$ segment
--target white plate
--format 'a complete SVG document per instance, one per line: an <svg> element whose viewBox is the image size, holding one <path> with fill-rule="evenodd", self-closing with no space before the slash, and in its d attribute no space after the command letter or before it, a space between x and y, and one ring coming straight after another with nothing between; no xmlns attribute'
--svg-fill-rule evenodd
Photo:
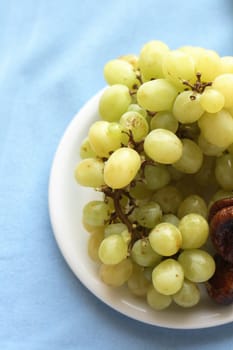
<svg viewBox="0 0 233 350"><path fill-rule="evenodd" d="M91 292L109 306L125 315L145 323L157 326L180 329L190 329L210 327L223 324L228 323L233 321L233 306L218 306L205 295L200 303L197 307L190 309L184 309L173 306L164 311L157 312L149 308L144 301L131 295L126 288L118 289L113 289L103 284L99 279L96 266L90 259L87 254L87 243L88 235L83 228L81 222L81 215L84 204L96 196L93 190L87 189L77 185L74 179L74 169L79 160L79 148L82 140L86 137L89 126L95 120L99 118L98 113L98 102L102 90L97 95L92 98L80 111L74 118L68 127L60 143L55 156L51 171L49 189L49 207L51 220L56 240L61 251L66 261L77 277Z"/></svg>

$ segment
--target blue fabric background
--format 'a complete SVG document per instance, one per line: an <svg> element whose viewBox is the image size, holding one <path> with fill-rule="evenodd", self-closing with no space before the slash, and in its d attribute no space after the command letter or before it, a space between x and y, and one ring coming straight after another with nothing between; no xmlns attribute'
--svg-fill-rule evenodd
<svg viewBox="0 0 233 350"><path fill-rule="evenodd" d="M232 324L204 330L186 331L169 330L145 325L127 318L111 309L86 290L68 268L55 242L50 224L47 201L48 181L52 160L59 141L66 127L80 107L105 84L102 74L103 65L108 60L125 53L138 52L143 44L152 39L163 40L172 48L190 44L217 50L222 55L233 55L233 4L231 0L198 0L194 1L168 0L119 0L115 1L69 0L0 0L0 172L1 176L0 185L0 350L39 350L132 349L233 349L233 339Z"/></svg>

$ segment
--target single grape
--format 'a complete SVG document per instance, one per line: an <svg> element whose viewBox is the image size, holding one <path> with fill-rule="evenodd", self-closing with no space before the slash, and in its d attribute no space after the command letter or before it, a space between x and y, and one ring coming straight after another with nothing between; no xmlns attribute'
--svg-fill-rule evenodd
<svg viewBox="0 0 233 350"><path fill-rule="evenodd" d="M147 110L152 111L157 111L155 112L171 110L174 101L178 93L177 89L168 81L165 79L155 79L157 80L152 80L142 84L139 88L137 92L137 100L140 106L141 106Z"/></svg>
<svg viewBox="0 0 233 350"><path fill-rule="evenodd" d="M115 84L105 89L100 99L99 104L99 113L102 119L110 122L114 122L119 121L120 118L122 114L126 112L131 102L131 98L128 87L124 85L119 84Z"/></svg>
<svg viewBox="0 0 233 350"><path fill-rule="evenodd" d="M108 265L102 264L99 272L101 280L106 284L112 287L119 287L123 285L130 277L132 273L133 269L133 265L130 259L125 259L119 263L115 265Z"/></svg>
<svg viewBox="0 0 233 350"><path fill-rule="evenodd" d="M231 154L223 154L223 155L219 157L216 159L215 174L217 181L222 188L222 189L227 190L233 190L233 155Z"/></svg>
<svg viewBox="0 0 233 350"><path fill-rule="evenodd" d="M176 215L172 214L166 214L162 216L161 221L161 222L168 223L169 223L177 227L178 227L180 219L179 221L179 219Z"/></svg>
<svg viewBox="0 0 233 350"><path fill-rule="evenodd" d="M209 227L207 222L205 218L204 217L198 214L192 213L184 216L180 221L178 227L182 237L182 241L181 248L184 249L190 249L199 248L206 243L209 233Z"/></svg>
<svg viewBox="0 0 233 350"><path fill-rule="evenodd" d="M198 304L200 300L200 291L197 285L197 284L185 279L182 287L177 293L172 296L172 298L176 304L182 307L187 308L192 307Z"/></svg>
<svg viewBox="0 0 233 350"><path fill-rule="evenodd" d="M139 169L141 164L141 160L139 155L134 149L123 147L113 152L105 164L104 171L104 180L107 185L113 189L117 189L122 188L126 186L133 180L137 173Z"/></svg>
<svg viewBox="0 0 233 350"><path fill-rule="evenodd" d="M166 166L161 164L157 164L153 165L146 165L144 169L144 174L146 183L148 188L152 190L157 190L169 184L170 180L171 180L171 176Z"/></svg>
<svg viewBox="0 0 233 350"><path fill-rule="evenodd" d="M105 184L104 179L103 173L104 169L104 164L102 160L95 158L88 158L81 160L77 165L75 169L75 178L78 183L83 186L88 187L99 188Z"/></svg>
<svg viewBox="0 0 233 350"><path fill-rule="evenodd" d="M124 140L123 129L118 123L112 123L105 121L95 121L91 126L88 133L89 142L96 155L100 157L104 157L108 158L111 152L121 147Z"/></svg>
<svg viewBox="0 0 233 350"><path fill-rule="evenodd" d="M156 162L164 164L172 164L176 162L181 158L183 149L182 144L180 140L175 134L168 130L164 129L154 129L147 135L144 141L144 150L147 156L154 160Z"/></svg>
<svg viewBox="0 0 233 350"><path fill-rule="evenodd" d="M84 206L83 211L83 222L89 225L97 227L104 226L107 221L109 220L110 216L108 205L104 202L100 200L94 200L89 202Z"/></svg>
<svg viewBox="0 0 233 350"><path fill-rule="evenodd" d="M131 112L136 112L143 116L146 120L148 116L147 114L147 111L141 107L137 104L130 104L127 111L129 112L133 111Z"/></svg>
<svg viewBox="0 0 233 350"><path fill-rule="evenodd" d="M98 253L99 253L99 257L102 262L106 265L114 265L119 263L127 257L128 251L128 247L122 236L117 234L114 234L104 238L100 245Z"/></svg>
<svg viewBox="0 0 233 350"><path fill-rule="evenodd" d="M169 295L165 295L160 293L151 285L147 292L147 302L149 306L156 310L163 310L169 307L172 302L172 297Z"/></svg>
<svg viewBox="0 0 233 350"><path fill-rule="evenodd" d="M114 59L108 62L107 62L105 66L104 67L104 77L106 81L109 85L120 84L125 85L129 88L131 88L136 84L137 86L138 81L136 75L136 73L132 65L124 60L120 59Z"/></svg>
<svg viewBox="0 0 233 350"><path fill-rule="evenodd" d="M172 112L176 119L181 123L192 123L198 120L204 112L204 110L200 102L200 99L201 95L192 91L182 91L176 98L174 103Z"/></svg>
<svg viewBox="0 0 233 350"><path fill-rule="evenodd" d="M127 229L127 226L125 224L121 223L112 223L114 224L107 225L104 230L104 236L107 237L111 235L120 234Z"/></svg>
<svg viewBox="0 0 233 350"><path fill-rule="evenodd" d="M174 50L169 52L168 52L163 61L163 72L165 77L170 80L179 88L183 88L183 80L187 80L193 82L194 82L195 78L195 63L192 57L188 54L179 50Z"/></svg>
<svg viewBox="0 0 233 350"><path fill-rule="evenodd" d="M225 101L224 95L220 92L212 88L208 88L210 89L205 89L200 98L200 103L203 109L208 112L211 113L216 113L218 112L224 107Z"/></svg>
<svg viewBox="0 0 233 350"><path fill-rule="evenodd" d="M134 54L125 54L127 55L123 55L119 57L119 59L125 61L129 63L133 66L134 69L138 69L138 56Z"/></svg>
<svg viewBox="0 0 233 350"><path fill-rule="evenodd" d="M184 251L179 255L178 260L178 261L181 265L184 271L184 274L185 278L193 282L198 283L204 282L210 279L213 275L215 271L215 263L213 258L210 254L203 250L199 249L190 249Z"/></svg>
<svg viewBox="0 0 233 350"><path fill-rule="evenodd" d="M178 292L182 287L184 279L184 272L182 267L180 263L174 259L170 258L168 258L157 265L154 269L152 273L152 282L155 289L160 293L166 295L172 295Z"/></svg>
<svg viewBox="0 0 233 350"><path fill-rule="evenodd" d="M181 233L178 228L174 225L169 223L161 223L157 225L156 225L154 229L150 232L149 237L149 239L152 249L159 254L163 256L171 256L177 253L180 248L182 244L182 237Z"/></svg>
<svg viewBox="0 0 233 350"><path fill-rule="evenodd" d="M141 226L149 228L153 228L161 219L162 215L162 212L160 207L158 203L151 201L141 206L138 206L135 210L135 216L137 221Z"/></svg>
<svg viewBox="0 0 233 350"><path fill-rule="evenodd" d="M137 266L139 265L134 264L133 267L133 271L130 277L127 282L127 285L129 289L134 295L139 296L145 296L147 293L148 288L150 284L150 283L146 277L145 276L143 271L144 271L143 267Z"/></svg>
<svg viewBox="0 0 233 350"><path fill-rule="evenodd" d="M150 126L151 130L156 129L165 129L169 130L175 134L178 128L178 121L170 111L165 111L163 112L159 112L154 116L152 118L150 122Z"/></svg>
<svg viewBox="0 0 233 350"><path fill-rule="evenodd" d="M144 238L145 239L140 239L135 242L131 250L131 257L134 262L140 266L146 267L151 266L155 266L162 258L160 255L153 250L148 239Z"/></svg>
<svg viewBox="0 0 233 350"><path fill-rule="evenodd" d="M180 203L177 214L179 218L181 218L188 214L192 214L193 213L201 215L205 218L207 217L207 206L205 200L201 197L197 195L189 195Z"/></svg>
<svg viewBox="0 0 233 350"><path fill-rule="evenodd" d="M182 195L175 186L168 185L156 191L154 195L152 196L152 200L153 200L159 204L164 214L166 214L170 213L175 214L183 198Z"/></svg>
<svg viewBox="0 0 233 350"><path fill-rule="evenodd" d="M172 165L176 168L176 169L187 174L191 174L195 173L201 168L203 161L203 154L199 146L193 141L189 139L182 139L182 145L183 143L182 151L183 149L181 157Z"/></svg>
<svg viewBox="0 0 233 350"><path fill-rule="evenodd" d="M233 141L233 119L231 114L226 110L222 109L219 113L204 113L200 119L198 120L198 124L205 139L210 143L219 147L227 148Z"/></svg>
<svg viewBox="0 0 233 350"><path fill-rule="evenodd" d="M127 132L131 130L133 137L134 141L139 142L137 141L142 141L148 133L149 129L149 128L148 124L146 120L140 113L132 111L128 111L122 115L119 122L122 127L123 130Z"/></svg>
<svg viewBox="0 0 233 350"><path fill-rule="evenodd" d="M215 77L219 74L220 74L221 68L221 61L219 56L216 52L212 50L202 49L195 63L196 71L196 72L200 72L201 74L202 81L208 82L212 82Z"/></svg>
<svg viewBox="0 0 233 350"><path fill-rule="evenodd" d="M224 96L224 100L225 102L224 104L225 108L229 108L233 107L233 101L232 97L233 91L233 73L225 73L227 74L222 74L218 76L214 79L212 87L215 89Z"/></svg>
<svg viewBox="0 0 233 350"><path fill-rule="evenodd" d="M147 81L157 78L163 78L162 63L165 56L168 52L169 50L168 46L164 43L160 41L156 40L154 40L145 44L142 48L139 57L139 66L144 80Z"/></svg>

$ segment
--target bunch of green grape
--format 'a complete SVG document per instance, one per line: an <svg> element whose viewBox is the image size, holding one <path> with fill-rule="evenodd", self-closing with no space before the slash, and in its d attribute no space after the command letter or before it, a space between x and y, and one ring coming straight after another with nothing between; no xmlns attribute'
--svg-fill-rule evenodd
<svg viewBox="0 0 233 350"><path fill-rule="evenodd" d="M83 209L83 224L86 230L91 233L88 243L88 254L99 266L100 279L112 288L126 285L134 295L144 298L151 307L157 310L166 309L172 302L184 307L192 307L200 301L200 286L210 279L215 271L215 263L209 238L209 226L207 220L209 206L218 199L232 196L233 180L233 56L221 57L214 51L198 47L187 46L174 50L169 49L165 43L155 40L145 44L138 55L126 55L109 61L104 68L104 76L108 85L101 95L99 102L99 119L90 126L88 134L81 144L80 153L81 161L76 165L75 178L80 185L90 187L101 193L101 198L87 203Z"/></svg>

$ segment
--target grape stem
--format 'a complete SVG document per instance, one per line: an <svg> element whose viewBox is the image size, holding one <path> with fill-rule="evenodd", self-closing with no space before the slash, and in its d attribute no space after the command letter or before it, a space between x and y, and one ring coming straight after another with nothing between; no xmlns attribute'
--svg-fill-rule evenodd
<svg viewBox="0 0 233 350"><path fill-rule="evenodd" d="M143 237L148 235L146 228L136 225L130 221L129 216L137 206L134 202L134 199L130 196L128 192L123 189L116 189L114 190L107 186L103 186L101 190L105 195L107 197L109 197L113 199L114 207L115 211L111 214L110 222L114 222L117 218L124 224L125 224L128 230L128 231L131 235L131 240L129 248L139 239ZM131 207L126 214L121 207L120 201L122 197L122 195L125 195L129 198Z"/></svg>
<svg viewBox="0 0 233 350"><path fill-rule="evenodd" d="M212 82L202 82L201 79L201 74L202 73L198 72L196 74L197 79L195 83L193 84L192 85L189 81L183 80L182 83L188 87L191 88L192 91L199 93L203 93L206 87L213 85L212 84ZM196 99L195 95L189 97L194 100Z"/></svg>

